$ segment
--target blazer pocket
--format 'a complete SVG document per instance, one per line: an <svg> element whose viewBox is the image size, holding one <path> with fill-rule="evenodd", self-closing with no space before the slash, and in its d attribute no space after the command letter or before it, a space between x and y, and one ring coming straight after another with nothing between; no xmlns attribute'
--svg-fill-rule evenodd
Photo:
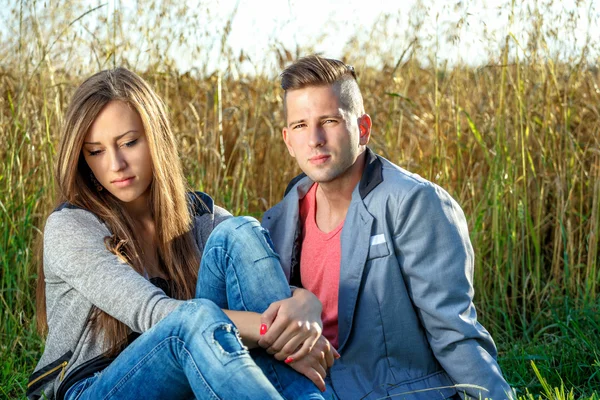
<svg viewBox="0 0 600 400"><path fill-rule="evenodd" d="M371 236L369 245L368 260L388 256L390 253L387 241L384 234L379 234Z"/></svg>

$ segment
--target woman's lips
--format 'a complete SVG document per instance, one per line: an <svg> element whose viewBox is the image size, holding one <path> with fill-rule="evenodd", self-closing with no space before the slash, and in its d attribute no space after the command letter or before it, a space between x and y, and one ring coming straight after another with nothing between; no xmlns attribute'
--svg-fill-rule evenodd
<svg viewBox="0 0 600 400"><path fill-rule="evenodd" d="M118 186L116 187L122 188L128 186L132 184L135 178L136 177L127 177L129 178L125 178L112 181L113 185Z"/></svg>

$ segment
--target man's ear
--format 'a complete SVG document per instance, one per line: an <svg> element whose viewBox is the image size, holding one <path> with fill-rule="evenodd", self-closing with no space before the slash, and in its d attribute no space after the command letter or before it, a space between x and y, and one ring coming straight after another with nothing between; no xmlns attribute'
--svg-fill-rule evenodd
<svg viewBox="0 0 600 400"><path fill-rule="evenodd" d="M358 118L359 135L359 141L360 145L367 145L369 141L371 132L372 122L371 118L368 114L364 114Z"/></svg>
<svg viewBox="0 0 600 400"><path fill-rule="evenodd" d="M295 158L295 154L289 140L289 135L288 137L289 132L287 127L284 127L282 130L282 136L285 144L287 148L290 155Z"/></svg>

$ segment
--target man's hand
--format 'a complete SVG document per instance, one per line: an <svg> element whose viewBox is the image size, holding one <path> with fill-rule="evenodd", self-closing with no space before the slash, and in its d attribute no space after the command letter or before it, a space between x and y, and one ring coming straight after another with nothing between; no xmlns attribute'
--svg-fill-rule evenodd
<svg viewBox="0 0 600 400"><path fill-rule="evenodd" d="M269 354L274 354L275 358L279 360L299 361L310 352L322 333L322 323L321 319L322 305L316 296L306 289L295 289L291 298L272 303L268 309L261 315L261 323L266 326L266 333L258 340L258 345L266 349Z"/></svg>
<svg viewBox="0 0 600 400"><path fill-rule="evenodd" d="M306 356L300 360L288 363L288 365L311 380L323 393L326 389L324 381L327 374L327 370L334 364L334 360L340 357L337 351L324 336L320 336L312 350Z"/></svg>

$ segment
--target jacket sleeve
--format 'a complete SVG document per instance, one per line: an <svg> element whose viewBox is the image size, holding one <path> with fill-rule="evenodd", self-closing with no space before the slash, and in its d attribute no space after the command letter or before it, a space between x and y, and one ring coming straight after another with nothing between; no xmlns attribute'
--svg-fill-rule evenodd
<svg viewBox="0 0 600 400"><path fill-rule="evenodd" d="M404 198L396 211L394 241L397 256L413 302L425 329L429 343L438 361L454 382L461 385L457 390L475 398L489 398L496 400L511 398L512 391L503 378L496 360L497 351L490 335L478 322L473 300L474 291L472 282L474 263L474 257L464 213L455 201L442 188L427 182L416 185ZM478 389L472 385L483 387L488 391Z"/></svg>
<svg viewBox="0 0 600 400"><path fill-rule="evenodd" d="M47 220L44 232L44 247L43 254L46 285L66 283L92 304L124 323L135 332L144 332L152 327L183 302L164 295L163 291L156 287L128 265L123 263L105 247L104 238L110 234L105 225L100 222L94 214L82 209L69 209L52 213Z"/></svg>

